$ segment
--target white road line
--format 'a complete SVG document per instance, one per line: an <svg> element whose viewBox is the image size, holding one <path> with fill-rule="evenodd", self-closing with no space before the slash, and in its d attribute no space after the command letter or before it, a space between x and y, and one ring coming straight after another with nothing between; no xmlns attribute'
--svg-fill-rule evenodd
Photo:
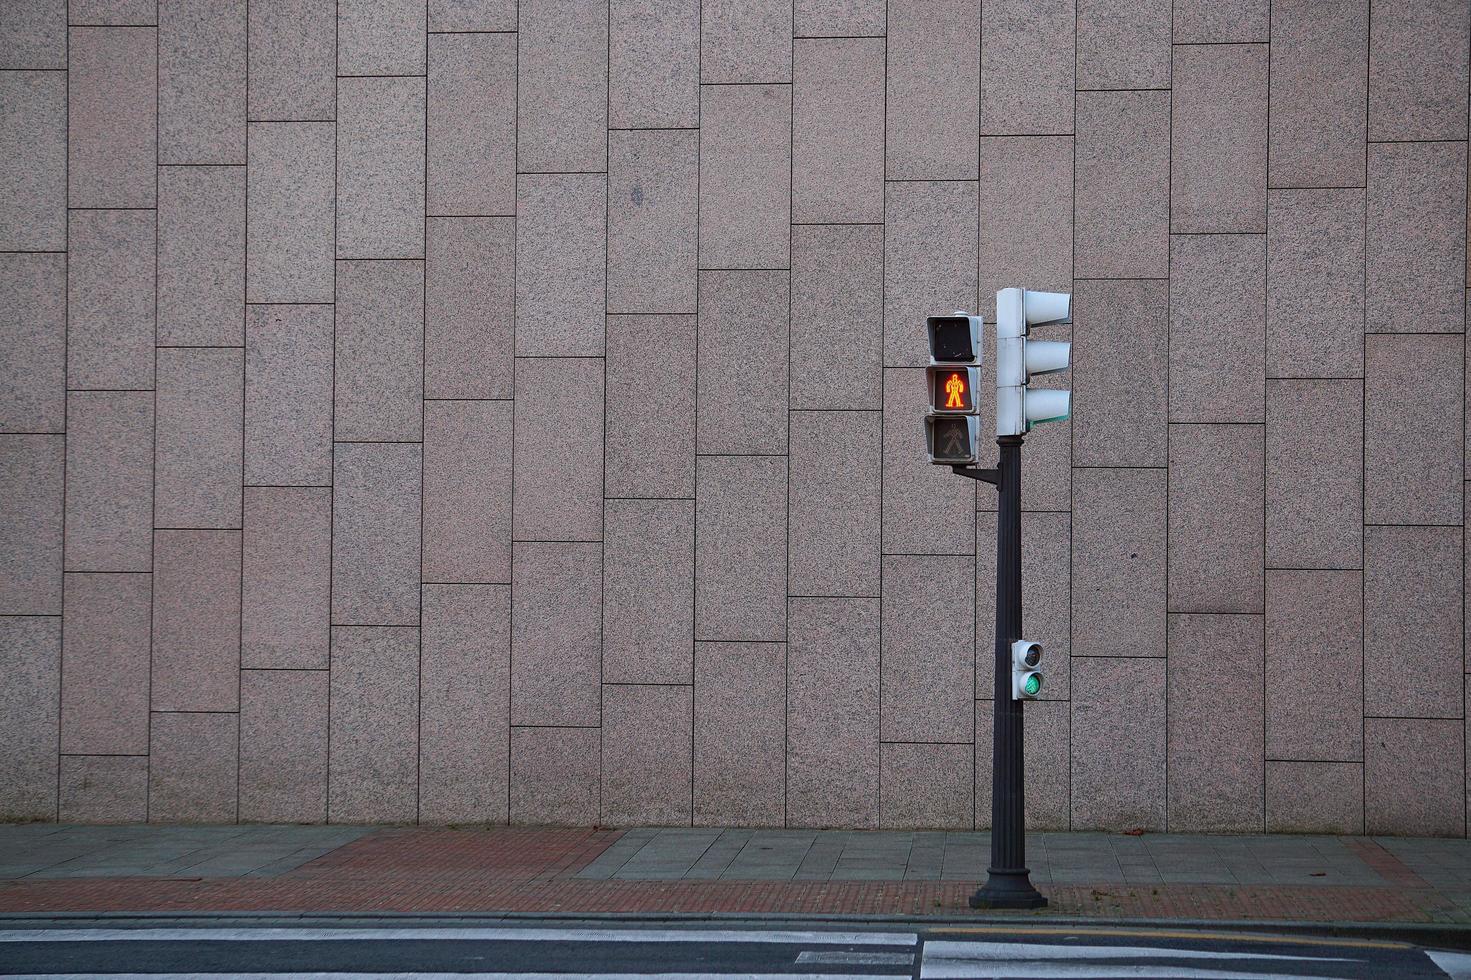
<svg viewBox="0 0 1471 980"><path fill-rule="evenodd" d="M973 942L926 942L920 976L926 980L949 978L984 978L988 980L1010 978L1184 978L1191 980L1283 980L1292 974L1269 974L1183 965L1180 961L1233 961L1266 967L1283 966L1293 962L1320 963L1345 963L1358 961L1340 958L1245 952L1223 952L1157 947L1097 946ZM1110 958L1148 958L1157 962L1138 964L1100 962Z"/></svg>
<svg viewBox="0 0 1471 980"><path fill-rule="evenodd" d="M1153 947L1134 947L1124 946L937 941L929 941L924 946L924 962L933 959L955 959L991 961L1054 959L1060 960L1144 957L1178 959L1299 961L1306 962L1357 962L1347 958L1308 956L1251 952L1234 952L1182 949L1161 946Z"/></svg>
<svg viewBox="0 0 1471 980"><path fill-rule="evenodd" d="M231 980L337 980L571 980L574 976L578 980L854 980L853 974L670 973L636 974L507 973L396 973L294 972L288 973L229 973ZM104 974L90 974L48 974L7 976L5 980L221 980L221 974L171 973ZM863 975L863 980L909 980L909 974L899 976Z"/></svg>
<svg viewBox="0 0 1471 980"><path fill-rule="evenodd" d="M1194 968L1165 965L1135 965L1107 966L1094 962L1060 963L1056 961L1037 961L1029 963L1012 961L1003 963L979 964L955 964L953 970L932 971L927 968L920 974L924 978L967 978L971 980L1114 980L1121 977L1130 980L1342 980L1313 974L1275 974Z"/></svg>
<svg viewBox="0 0 1471 980"><path fill-rule="evenodd" d="M1471 980L1471 955L1463 953L1426 950L1425 955L1452 980Z"/></svg>
<svg viewBox="0 0 1471 980"><path fill-rule="evenodd" d="M909 967L913 964L913 952L821 951L802 951L794 962L802 964L861 965L896 965Z"/></svg>
<svg viewBox="0 0 1471 980"><path fill-rule="evenodd" d="M0 930L0 942L194 941L199 942L422 940L568 942L700 943L788 944L795 945L916 945L917 933L713 930L550 929L508 928L382 928L378 929L278 928L176 928Z"/></svg>

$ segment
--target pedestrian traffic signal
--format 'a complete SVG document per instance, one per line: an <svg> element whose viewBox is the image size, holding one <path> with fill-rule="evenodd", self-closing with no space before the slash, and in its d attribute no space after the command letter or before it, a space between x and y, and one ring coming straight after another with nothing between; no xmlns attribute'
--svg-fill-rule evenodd
<svg viewBox="0 0 1471 980"><path fill-rule="evenodd" d="M1012 697L1016 700L1036 700L1040 695L1043 683L1043 675L1038 668L1042 659L1043 649L1039 643L1026 640L1017 640L1011 644L1012 662Z"/></svg>
<svg viewBox="0 0 1471 980"><path fill-rule="evenodd" d="M1063 389L1029 389L1032 376L1063 371L1070 366L1070 342L1030 340L1028 336L1032 325L1069 321L1071 296L1067 293L1041 292L1007 287L997 292L997 397L996 424L998 436L1023 435L1036 423L1064 420L1070 416L1070 391Z"/></svg>
<svg viewBox="0 0 1471 980"><path fill-rule="evenodd" d="M976 414L975 391L979 385L979 368L970 366L932 366L927 369L930 395L930 411L939 414Z"/></svg>
<svg viewBox="0 0 1471 980"><path fill-rule="evenodd" d="M927 446L931 462L946 465L971 465L978 461L980 431L976 393L980 378L980 367L983 357L983 320L958 310L954 315L928 317L926 321L931 362L926 370L928 394L927 414L925 419Z"/></svg>
<svg viewBox="0 0 1471 980"><path fill-rule="evenodd" d="M977 463L980 434L980 419L973 415L930 415L925 418L928 450L932 463L947 465L971 465Z"/></svg>

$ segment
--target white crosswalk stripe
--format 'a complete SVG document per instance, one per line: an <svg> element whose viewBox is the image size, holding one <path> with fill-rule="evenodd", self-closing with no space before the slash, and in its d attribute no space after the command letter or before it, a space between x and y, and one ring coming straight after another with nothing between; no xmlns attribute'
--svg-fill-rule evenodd
<svg viewBox="0 0 1471 980"><path fill-rule="evenodd" d="M1020 978L1184 978L1188 980L1280 980L1303 975L1290 972L1292 963L1335 964L1354 964L1359 961L1338 957L1319 957L1269 953L1194 950L1160 947L932 941L925 944L921 972L921 980L944 980L948 978L976 978L980 980ZM1148 959L1147 963L1105 962ZM1274 973L1261 973L1261 968L1279 971ZM1227 964L1242 967L1233 970Z"/></svg>
<svg viewBox="0 0 1471 980"><path fill-rule="evenodd" d="M230 942L412 940L585 942L683 943L754 943L808 945L916 945L917 933L794 931L583 929L505 928L381 928L377 929L285 928L175 928L0 930L0 942L40 942L163 941L174 942L226 941Z"/></svg>
<svg viewBox="0 0 1471 980"><path fill-rule="evenodd" d="M1426 956L1452 980L1471 980L1471 954L1464 953L1426 950Z"/></svg>

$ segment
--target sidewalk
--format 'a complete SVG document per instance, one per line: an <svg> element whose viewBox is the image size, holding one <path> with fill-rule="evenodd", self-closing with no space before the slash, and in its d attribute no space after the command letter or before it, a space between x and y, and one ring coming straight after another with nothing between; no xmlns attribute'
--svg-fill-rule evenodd
<svg viewBox="0 0 1471 980"><path fill-rule="evenodd" d="M0 824L0 913L83 912L165 912L702 913L968 916L967 897L984 878L990 835L979 833L683 829L433 828L359 828L335 826L73 826ZM1027 838L1034 882L1051 900L1043 914L1111 918L1471 924L1471 841L1437 839L1034 833Z"/></svg>

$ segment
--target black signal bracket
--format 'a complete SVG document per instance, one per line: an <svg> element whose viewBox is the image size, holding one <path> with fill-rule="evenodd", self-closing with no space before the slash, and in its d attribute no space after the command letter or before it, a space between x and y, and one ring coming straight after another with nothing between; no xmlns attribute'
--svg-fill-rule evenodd
<svg viewBox="0 0 1471 980"><path fill-rule="evenodd" d="M1000 471L996 468L977 468L960 465L951 465L952 471L956 474L976 481L988 483L999 488L1000 484Z"/></svg>

